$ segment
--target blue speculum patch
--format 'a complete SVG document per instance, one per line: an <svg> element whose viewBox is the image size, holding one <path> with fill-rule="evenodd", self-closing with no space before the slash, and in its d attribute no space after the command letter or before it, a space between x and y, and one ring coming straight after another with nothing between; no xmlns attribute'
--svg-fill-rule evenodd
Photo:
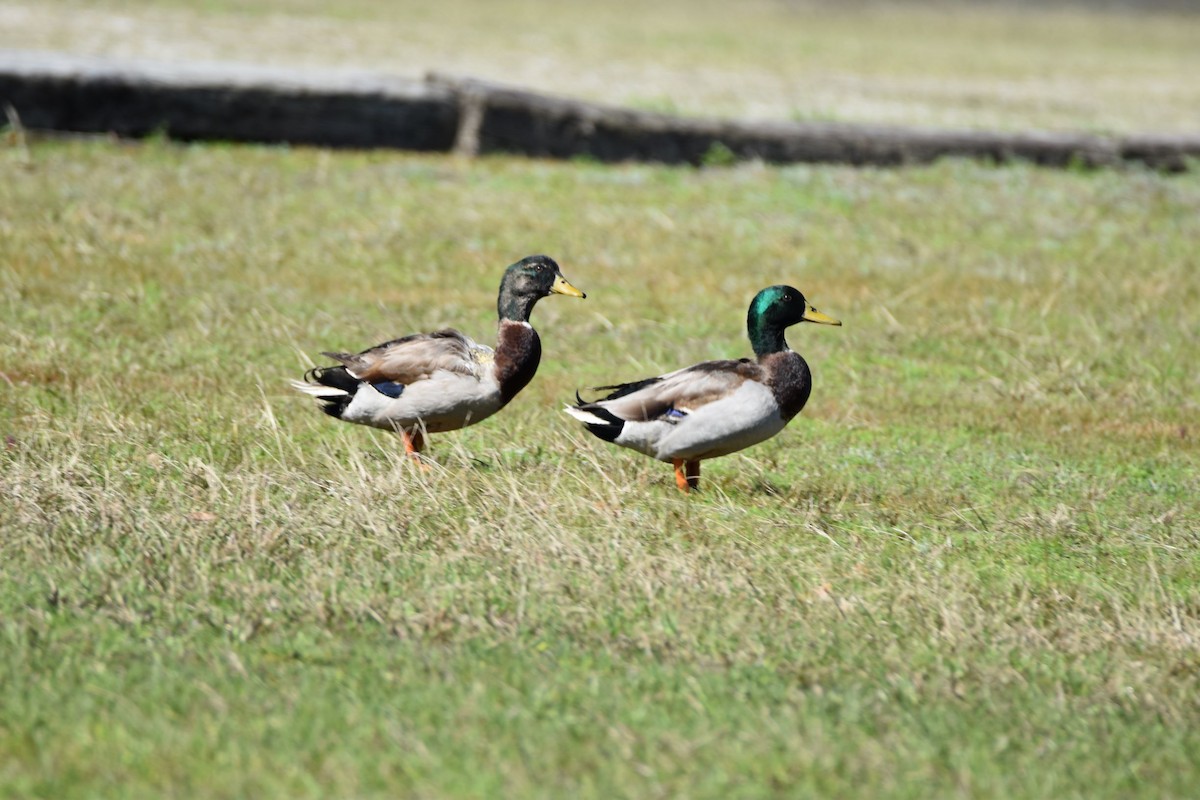
<svg viewBox="0 0 1200 800"><path fill-rule="evenodd" d="M681 419L687 416L687 412L674 408L667 409L665 416L669 419Z"/></svg>
<svg viewBox="0 0 1200 800"><path fill-rule="evenodd" d="M371 384L376 390L385 395L392 398L396 398L400 397L405 388L404 384L390 381L386 381Z"/></svg>

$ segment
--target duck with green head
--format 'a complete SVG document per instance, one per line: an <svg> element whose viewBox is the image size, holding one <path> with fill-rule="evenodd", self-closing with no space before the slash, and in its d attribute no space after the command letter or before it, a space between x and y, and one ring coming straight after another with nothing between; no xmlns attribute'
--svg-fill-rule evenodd
<svg viewBox="0 0 1200 800"><path fill-rule="evenodd" d="M762 289L750 303L746 325L756 359L706 361L662 376L596 388L612 392L597 401L585 402L576 394L577 403L564 409L599 438L673 464L678 487L685 493L699 486L700 461L739 451L777 435L808 401L812 386L811 373L805 359L788 347L784 334L787 327L802 322L837 325L842 323L816 310L797 289L782 284Z"/></svg>
<svg viewBox="0 0 1200 800"><path fill-rule="evenodd" d="M293 387L321 401L325 413L340 420L400 432L407 453L414 456L424 448L424 434L454 430L477 423L503 408L534 376L541 357L541 339L528 321L534 305L542 298L554 293L581 298L587 296L566 281L554 259L535 254L507 267L498 295L498 342L495 349L479 344L455 329L409 335L357 353L327 352L322 354L341 363L337 366L317 367L306 372L304 381L292 381Z"/></svg>

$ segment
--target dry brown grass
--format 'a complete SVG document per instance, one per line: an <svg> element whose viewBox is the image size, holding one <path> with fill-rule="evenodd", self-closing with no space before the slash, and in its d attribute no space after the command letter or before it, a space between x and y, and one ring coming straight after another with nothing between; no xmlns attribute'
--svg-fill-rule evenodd
<svg viewBox="0 0 1200 800"><path fill-rule="evenodd" d="M754 167L705 171L249 148L36 141L0 154L0 442L0 787L16 796L164 796L626 795L1185 796L1195 781L1200 651L1196 413L1198 179L1131 172L1055 172L949 163L908 171ZM416 475L389 437L329 421L282 387L316 352L451 323L482 337L491 329L496 278L507 260L541 249L555 255L589 300L538 305L546 357L535 381L501 416L463 432L434 438L434 470ZM605 447L555 411L575 387L648 374L704 358L744 355L744 304L758 287L791 281L847 326L792 334L817 373L815 396L802 417L771 443L711 464L700 496L679 497L664 466Z"/></svg>

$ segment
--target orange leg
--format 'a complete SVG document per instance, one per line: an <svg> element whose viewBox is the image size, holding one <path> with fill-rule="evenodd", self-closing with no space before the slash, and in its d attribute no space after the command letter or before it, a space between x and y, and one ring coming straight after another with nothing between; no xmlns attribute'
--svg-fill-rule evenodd
<svg viewBox="0 0 1200 800"><path fill-rule="evenodd" d="M698 489L700 478L700 459L686 461L685 467L687 485L692 489Z"/></svg>
<svg viewBox="0 0 1200 800"><path fill-rule="evenodd" d="M401 429L400 431L406 454L416 463L423 468L428 468L426 464L421 463L418 454L423 451L425 444L425 440L422 432L418 429L411 432Z"/></svg>
<svg viewBox="0 0 1200 800"><path fill-rule="evenodd" d="M689 475L685 473L685 459L672 459L674 470L676 483L678 488L685 493L691 492L692 484ZM699 462L686 462L690 472L691 465Z"/></svg>

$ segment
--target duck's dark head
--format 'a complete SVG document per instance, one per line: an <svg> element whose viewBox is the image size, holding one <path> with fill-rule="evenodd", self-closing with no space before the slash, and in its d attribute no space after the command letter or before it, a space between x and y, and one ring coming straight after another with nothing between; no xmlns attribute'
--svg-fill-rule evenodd
<svg viewBox="0 0 1200 800"><path fill-rule="evenodd" d="M498 312L501 320L528 321L531 311L538 300L551 294L561 294L585 299L585 293L577 289L566 280L556 262L546 255L532 255L507 267L501 283L498 301Z"/></svg>
<svg viewBox="0 0 1200 800"><path fill-rule="evenodd" d="M783 333L787 327L802 322L810 322L841 326L841 322L815 309L796 288L785 285L775 285L761 290L750 303L747 319L747 329L755 354L761 356L788 349Z"/></svg>

